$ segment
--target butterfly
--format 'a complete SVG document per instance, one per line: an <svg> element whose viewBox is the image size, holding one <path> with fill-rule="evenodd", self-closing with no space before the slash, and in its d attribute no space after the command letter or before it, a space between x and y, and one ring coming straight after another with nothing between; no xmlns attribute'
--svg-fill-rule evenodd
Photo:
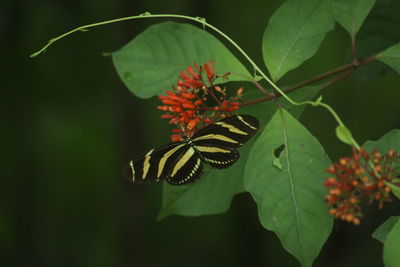
<svg viewBox="0 0 400 267"><path fill-rule="evenodd" d="M183 141L169 143L160 147L152 149L146 153L129 162L123 173L123 177L134 183L142 183L146 181L156 181L164 180L173 185L182 185L191 183L200 178L203 172L204 163L214 168L223 169L228 167L235 163L239 157L239 153L237 149L240 147L256 134L259 129L259 122L255 117L248 115L233 115L203 127L196 132L192 137L182 134Z"/></svg>

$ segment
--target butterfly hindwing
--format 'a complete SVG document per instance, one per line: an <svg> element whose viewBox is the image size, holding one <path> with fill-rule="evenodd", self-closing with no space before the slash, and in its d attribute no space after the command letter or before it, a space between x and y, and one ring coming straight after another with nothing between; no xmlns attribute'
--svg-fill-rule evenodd
<svg viewBox="0 0 400 267"><path fill-rule="evenodd" d="M200 156L203 162L211 166L212 167L221 169L226 168L230 166L238 160L239 156L239 152L235 149L223 148L212 146L201 146L197 145L195 146L196 150L200 153Z"/></svg>
<svg viewBox="0 0 400 267"><path fill-rule="evenodd" d="M201 176L203 170L203 166L202 161L199 154L192 145L188 145L187 149L177 157L175 162L172 165L166 178L168 183L175 185L180 185L187 184L193 182Z"/></svg>

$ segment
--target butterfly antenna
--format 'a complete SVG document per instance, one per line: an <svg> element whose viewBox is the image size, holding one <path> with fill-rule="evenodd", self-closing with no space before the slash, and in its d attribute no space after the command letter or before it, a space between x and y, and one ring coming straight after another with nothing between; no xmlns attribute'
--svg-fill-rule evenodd
<svg viewBox="0 0 400 267"><path fill-rule="evenodd" d="M182 131L182 133L185 133L185 128L183 122L181 122L180 121L179 126Z"/></svg>

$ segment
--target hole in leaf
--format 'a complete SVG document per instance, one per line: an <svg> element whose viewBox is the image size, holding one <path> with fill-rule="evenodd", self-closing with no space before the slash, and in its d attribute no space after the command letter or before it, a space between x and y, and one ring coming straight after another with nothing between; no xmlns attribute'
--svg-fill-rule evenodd
<svg viewBox="0 0 400 267"><path fill-rule="evenodd" d="M275 149L274 150L274 154L276 158L279 158L281 154L284 150L285 149L285 145L283 143L282 145L278 147Z"/></svg>

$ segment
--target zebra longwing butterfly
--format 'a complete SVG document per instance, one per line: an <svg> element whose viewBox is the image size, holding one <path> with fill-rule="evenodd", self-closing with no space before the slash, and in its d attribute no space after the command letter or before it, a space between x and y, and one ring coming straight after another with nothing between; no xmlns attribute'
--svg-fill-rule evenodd
<svg viewBox="0 0 400 267"><path fill-rule="evenodd" d="M181 185L191 183L201 176L203 169L203 163L209 165L214 168L224 169L230 166L238 160L239 156L237 149L255 135L259 128L259 122L255 117L248 115L234 115L206 126L197 131L192 137L182 135L184 140L180 142L173 142L151 150L134 160L130 161L124 172L123 177L137 184L146 181L158 181L164 179L169 183L175 185Z"/></svg>

